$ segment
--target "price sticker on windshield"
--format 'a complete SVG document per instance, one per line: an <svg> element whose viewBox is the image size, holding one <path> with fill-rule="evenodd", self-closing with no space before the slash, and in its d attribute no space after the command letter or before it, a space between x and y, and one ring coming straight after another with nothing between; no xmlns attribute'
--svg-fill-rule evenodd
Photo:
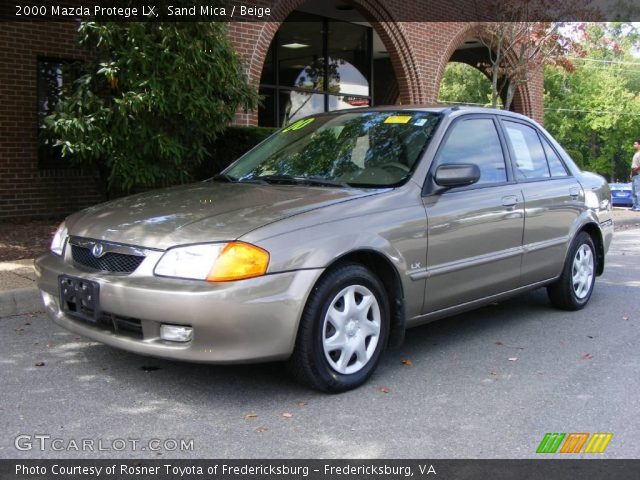
<svg viewBox="0 0 640 480"><path fill-rule="evenodd" d="M286 132L299 130L303 128L311 123L316 119L314 118L306 118L308 119L303 119L295 122L282 130L282 133L286 133Z"/></svg>
<svg viewBox="0 0 640 480"><path fill-rule="evenodd" d="M384 123L389 124L405 124L409 122L411 120L412 116L402 115L398 115L394 116L390 116L385 119Z"/></svg>

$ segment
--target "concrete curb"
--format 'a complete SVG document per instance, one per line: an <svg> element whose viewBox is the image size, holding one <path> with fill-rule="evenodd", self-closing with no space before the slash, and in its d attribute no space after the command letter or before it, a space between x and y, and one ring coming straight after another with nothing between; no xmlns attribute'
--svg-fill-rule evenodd
<svg viewBox="0 0 640 480"><path fill-rule="evenodd" d="M38 289L34 287L28 287L0 292L0 317L4 317L8 316L37 311L44 311L44 306Z"/></svg>

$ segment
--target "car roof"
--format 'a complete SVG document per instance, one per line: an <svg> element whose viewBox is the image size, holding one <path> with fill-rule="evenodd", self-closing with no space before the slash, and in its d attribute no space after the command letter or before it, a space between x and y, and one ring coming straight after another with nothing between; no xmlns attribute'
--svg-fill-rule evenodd
<svg viewBox="0 0 640 480"><path fill-rule="evenodd" d="M349 112L353 113L364 112L391 111L421 111L439 113L446 115L455 116L465 114L497 114L530 121L533 120L524 115L510 111L487 107L454 105L428 104L409 104L407 105L387 105L336 110L328 113L331 114L337 114Z"/></svg>

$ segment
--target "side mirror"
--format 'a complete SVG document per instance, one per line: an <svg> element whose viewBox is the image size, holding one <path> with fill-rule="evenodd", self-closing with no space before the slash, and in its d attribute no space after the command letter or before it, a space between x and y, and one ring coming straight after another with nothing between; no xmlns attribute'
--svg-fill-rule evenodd
<svg viewBox="0 0 640 480"><path fill-rule="evenodd" d="M479 167L475 164L442 164L436 170L434 180L437 185L449 188L467 186L476 183L480 178L481 173Z"/></svg>

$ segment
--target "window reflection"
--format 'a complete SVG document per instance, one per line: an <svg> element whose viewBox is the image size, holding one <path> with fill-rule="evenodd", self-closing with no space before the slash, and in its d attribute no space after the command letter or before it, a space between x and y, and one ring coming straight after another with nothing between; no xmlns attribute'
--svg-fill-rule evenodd
<svg viewBox="0 0 640 480"><path fill-rule="evenodd" d="M56 139L43 129L45 117L53 113L63 93L63 88L71 82L71 62L57 59L39 58L37 62L37 90L38 124L38 156L40 168L57 168L69 166L69 159L62 157L60 146L56 145Z"/></svg>
<svg viewBox="0 0 640 480"><path fill-rule="evenodd" d="M434 172L439 165L448 164L473 163L479 167L481 174L480 179L476 184L489 184L507 181L505 161L500 144L500 140L493 120L481 118L458 121L452 126L443 146L440 150L432 168Z"/></svg>
<svg viewBox="0 0 640 480"><path fill-rule="evenodd" d="M260 92L265 100L259 111L259 123L265 126L277 126L286 125L308 115L333 110L369 106L371 102L372 52L372 28L346 22L332 21L318 16L295 11L282 25L268 51L262 75Z"/></svg>

